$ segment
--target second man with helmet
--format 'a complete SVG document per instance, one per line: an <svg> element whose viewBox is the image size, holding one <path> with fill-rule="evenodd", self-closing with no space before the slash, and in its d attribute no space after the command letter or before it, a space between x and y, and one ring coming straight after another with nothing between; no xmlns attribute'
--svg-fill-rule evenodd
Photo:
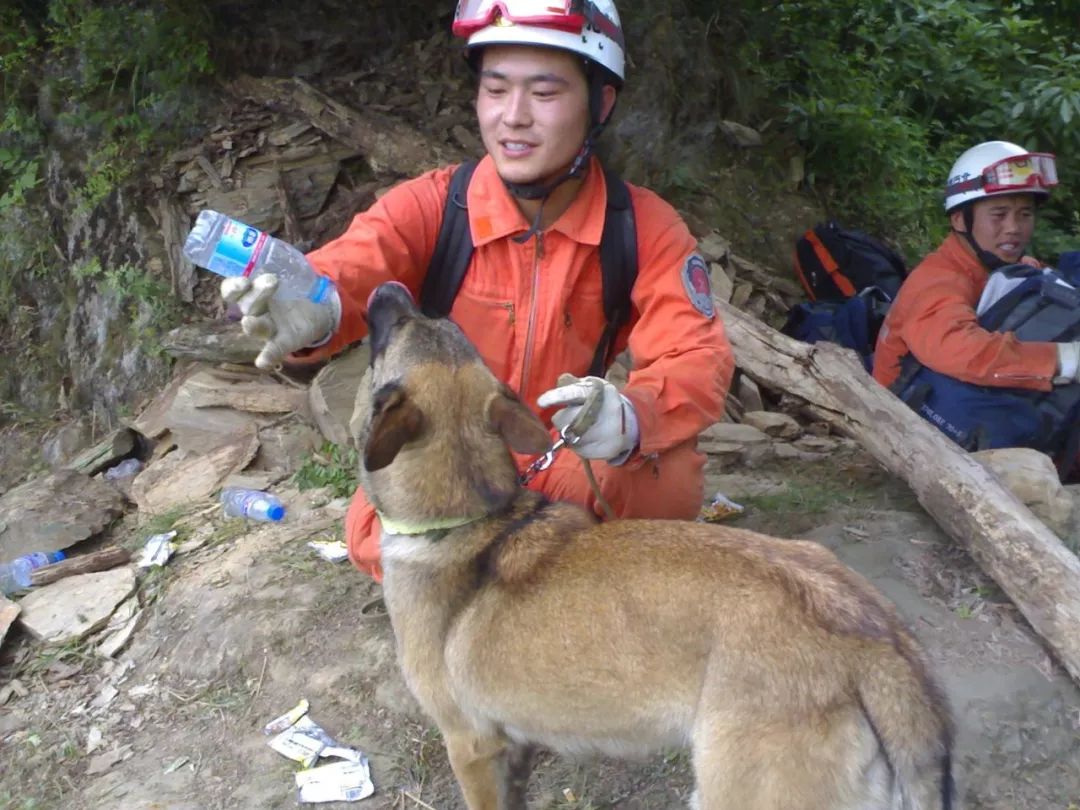
<svg viewBox="0 0 1080 810"><path fill-rule="evenodd" d="M954 164L945 186L945 207L952 233L910 273L891 307L880 332L874 358L873 377L888 387L900 376L902 363L909 354L927 368L969 384L1048 391L1054 384L1073 383L1080 375L1080 345L1073 343L1021 342L1013 333L989 331L979 326L976 309L993 271L1009 264L1040 264L1025 254L1033 234L1037 208L1058 182L1053 155L1028 151L1007 141L989 141L966 150Z"/></svg>

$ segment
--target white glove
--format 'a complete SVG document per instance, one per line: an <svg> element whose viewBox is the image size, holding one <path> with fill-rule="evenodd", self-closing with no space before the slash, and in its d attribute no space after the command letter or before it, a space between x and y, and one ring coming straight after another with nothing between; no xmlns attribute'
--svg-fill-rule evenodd
<svg viewBox="0 0 1080 810"><path fill-rule="evenodd" d="M336 290L332 286L325 301L318 304L306 299L290 300L274 299L274 293L278 284L277 275L264 272L253 279L241 276L228 277L222 282L220 290L222 298L229 303L236 303L242 314L241 326L245 334L267 340L255 361L257 367L264 370L274 370L280 368L283 358L289 353L326 342L337 328L340 319L341 303Z"/></svg>
<svg viewBox="0 0 1080 810"><path fill-rule="evenodd" d="M1058 353L1058 373L1053 380L1053 384L1066 384L1080 381L1080 342L1065 342L1056 344Z"/></svg>
<svg viewBox="0 0 1080 810"><path fill-rule="evenodd" d="M540 407L565 406L552 417L552 422L563 434L569 446L583 458L605 460L614 465L623 464L638 445L639 431L637 416L631 403L608 381L595 377L578 378L565 373L559 379L559 386L544 393L537 399Z"/></svg>

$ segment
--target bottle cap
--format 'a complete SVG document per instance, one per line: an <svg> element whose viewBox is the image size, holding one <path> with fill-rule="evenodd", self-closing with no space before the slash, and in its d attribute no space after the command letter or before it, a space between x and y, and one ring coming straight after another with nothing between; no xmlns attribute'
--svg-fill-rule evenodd
<svg viewBox="0 0 1080 810"><path fill-rule="evenodd" d="M267 511L267 518L272 521L279 521L283 519L285 512L285 507L282 505L272 505Z"/></svg>

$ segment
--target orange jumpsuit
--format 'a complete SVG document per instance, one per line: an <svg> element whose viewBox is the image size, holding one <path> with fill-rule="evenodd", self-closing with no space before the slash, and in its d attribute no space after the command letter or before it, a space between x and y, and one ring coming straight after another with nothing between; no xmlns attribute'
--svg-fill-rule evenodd
<svg viewBox="0 0 1080 810"><path fill-rule="evenodd" d="M936 250L924 259L904 282L886 317L876 344L873 375L882 385L890 386L899 375L903 358L910 353L922 364L938 372L968 383L1049 391L1057 368L1057 349L1054 343L1019 341L1013 333L989 332L977 324L976 306L989 278L987 270L955 234L950 234Z"/></svg>
<svg viewBox="0 0 1080 810"><path fill-rule="evenodd" d="M616 339L616 349L629 348L634 364L623 392L635 407L640 429L639 451L621 467L592 462L602 493L617 514L624 517L695 518L702 503L704 457L696 451L696 435L720 418L734 368L734 357L719 319L693 305L687 271L697 243L673 208L648 190L630 186L637 227L639 272L632 294L633 314ZM549 424L551 411L540 412L534 404L541 393L555 386L559 373L585 374L604 326L599 248L606 206L605 177L595 158L573 203L541 236L520 244L510 238L528 231L529 224L498 176L490 157L479 162L468 190L468 215L475 252L450 315L474 344L491 369ZM400 280L417 297L434 248L453 166L424 174L391 189L368 210L356 216L343 235L307 256L316 270L334 280L342 301L342 322L336 334L314 356L324 358L363 337L367 331L365 306L370 292L383 281ZM346 517L346 540L353 563L380 581L378 520L362 491L358 489ZM528 485L553 499L574 501L599 510L578 456L566 450ZM533 459L518 457L519 470Z"/></svg>

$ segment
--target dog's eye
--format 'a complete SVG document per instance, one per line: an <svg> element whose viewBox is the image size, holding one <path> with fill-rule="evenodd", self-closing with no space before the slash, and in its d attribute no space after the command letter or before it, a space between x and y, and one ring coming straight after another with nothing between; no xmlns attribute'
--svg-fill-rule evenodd
<svg viewBox="0 0 1080 810"><path fill-rule="evenodd" d="M394 326L396 328L402 328L407 324L409 320L409 316L401 316L395 321Z"/></svg>

